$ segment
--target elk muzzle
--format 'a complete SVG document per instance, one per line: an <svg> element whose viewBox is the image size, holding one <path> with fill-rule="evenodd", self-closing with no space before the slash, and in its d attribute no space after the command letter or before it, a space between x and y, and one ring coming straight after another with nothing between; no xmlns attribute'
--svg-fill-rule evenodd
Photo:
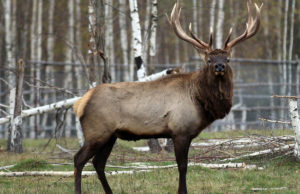
<svg viewBox="0 0 300 194"><path fill-rule="evenodd" d="M215 63L215 74L218 75L224 75L225 69L225 64L221 63L217 63L216 65Z"/></svg>

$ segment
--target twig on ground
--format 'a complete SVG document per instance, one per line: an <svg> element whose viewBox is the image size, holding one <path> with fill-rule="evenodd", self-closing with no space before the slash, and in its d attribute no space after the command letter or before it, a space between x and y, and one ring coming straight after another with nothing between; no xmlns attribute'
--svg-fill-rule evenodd
<svg viewBox="0 0 300 194"><path fill-rule="evenodd" d="M65 153L67 153L73 156L74 155L71 150L69 150L65 148L64 148L58 144L56 144L56 148L57 147L62 151Z"/></svg>

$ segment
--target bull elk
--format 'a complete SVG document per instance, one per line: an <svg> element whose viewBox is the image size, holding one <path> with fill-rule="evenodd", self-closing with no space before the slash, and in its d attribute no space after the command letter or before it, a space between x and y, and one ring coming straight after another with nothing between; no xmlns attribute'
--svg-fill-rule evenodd
<svg viewBox="0 0 300 194"><path fill-rule="evenodd" d="M232 47L245 40L249 39L257 33L260 25L260 13L262 6L258 7L255 3L256 17L252 17L250 8L253 4L249 1L247 2L248 12L248 21L244 33L230 41L232 29L231 28L222 49L212 49L213 37L211 32L208 44L197 38L189 26L190 36L186 34L182 28L179 20L180 14L179 2L177 1L171 13L170 22L175 33L180 39L192 44L203 57L205 64L200 70L190 73L181 73L167 76L163 78L149 82L127 82L111 84L102 84L97 86L88 92L78 101L74 105L74 112L80 120L85 139L85 143L74 157L75 193L81 193L81 176L83 168L90 158L94 157L92 161L94 167L102 184L103 188L106 193L113 193L107 181L104 171L107 159L117 138L128 140L135 140L151 138L172 138L174 144L174 148L179 174L179 181L178 194L187 193L186 182L186 177L188 157L188 152L191 140L215 120L223 118L228 114L232 106L233 88L233 73L229 64L229 60Z"/></svg>

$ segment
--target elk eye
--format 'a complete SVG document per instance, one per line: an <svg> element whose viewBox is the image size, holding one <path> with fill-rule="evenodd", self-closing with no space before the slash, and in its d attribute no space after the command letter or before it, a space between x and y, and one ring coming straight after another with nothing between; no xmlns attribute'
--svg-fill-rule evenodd
<svg viewBox="0 0 300 194"><path fill-rule="evenodd" d="M230 61L230 59L227 59L227 63L231 62Z"/></svg>
<svg viewBox="0 0 300 194"><path fill-rule="evenodd" d="M210 63L211 63L211 59L208 59L207 62Z"/></svg>

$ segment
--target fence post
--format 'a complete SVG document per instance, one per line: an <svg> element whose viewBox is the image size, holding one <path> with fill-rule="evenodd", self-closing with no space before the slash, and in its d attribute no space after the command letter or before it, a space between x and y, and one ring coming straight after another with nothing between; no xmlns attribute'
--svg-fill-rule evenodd
<svg viewBox="0 0 300 194"><path fill-rule="evenodd" d="M293 98L290 98L289 101L289 105L290 115L291 119L292 127L295 133L295 141L294 156L298 159L300 160L300 146L299 148L300 142L300 122L298 110L297 103L297 99Z"/></svg>
<svg viewBox="0 0 300 194"><path fill-rule="evenodd" d="M17 78L17 83L16 88L13 88L10 93L10 112L11 116L10 125L11 123L10 129L10 133L8 145L8 150L17 153L22 153L22 131L21 127L22 123L21 113L22 109L22 104L23 86L24 70L23 65L23 61L22 59L18 61Z"/></svg>

